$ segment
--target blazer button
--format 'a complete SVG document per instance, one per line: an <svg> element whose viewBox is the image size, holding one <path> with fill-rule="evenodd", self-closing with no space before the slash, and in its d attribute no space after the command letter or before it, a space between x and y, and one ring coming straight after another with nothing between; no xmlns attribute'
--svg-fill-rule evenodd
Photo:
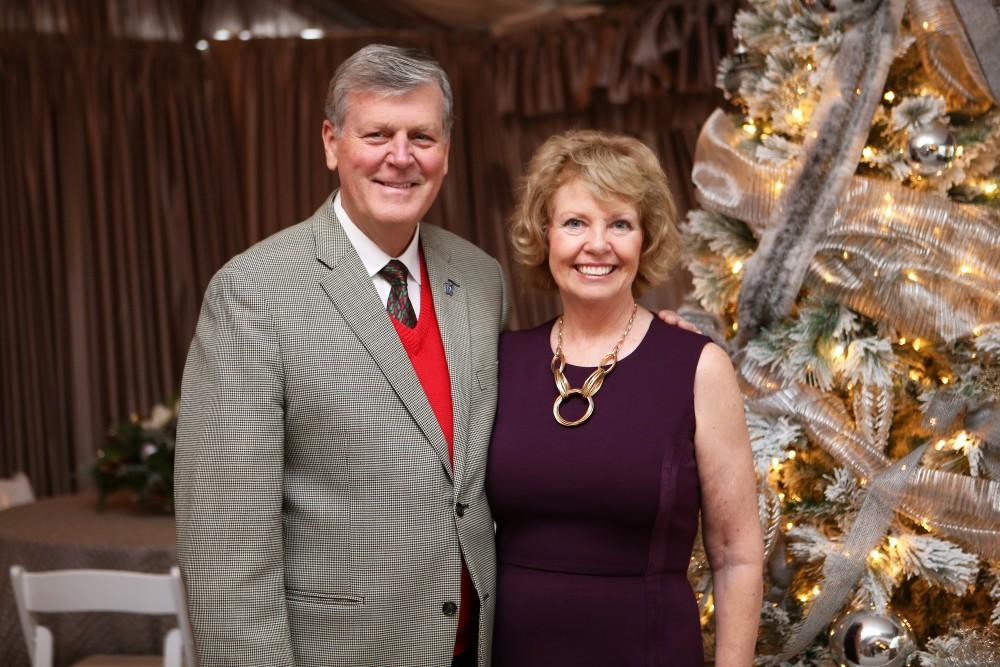
<svg viewBox="0 0 1000 667"><path fill-rule="evenodd" d="M458 607L453 601L448 601L443 604L442 609L443 614L450 617L456 615Z"/></svg>
<svg viewBox="0 0 1000 667"><path fill-rule="evenodd" d="M466 504L456 503L455 508L456 515L460 518L464 517L465 510L467 506Z"/></svg>

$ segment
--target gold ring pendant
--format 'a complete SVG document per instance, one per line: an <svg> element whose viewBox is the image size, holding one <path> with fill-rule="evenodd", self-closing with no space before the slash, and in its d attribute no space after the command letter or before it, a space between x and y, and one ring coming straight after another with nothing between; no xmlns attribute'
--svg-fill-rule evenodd
<svg viewBox="0 0 1000 667"><path fill-rule="evenodd" d="M572 388L565 393L557 396L553 405L553 414L556 421L561 425L570 427L579 425L583 423L592 415L594 408L594 402L592 397L583 393L581 389ZM584 415L575 421L570 421L563 418L560 413L560 408L563 400L574 394L578 394L587 400L588 406Z"/></svg>

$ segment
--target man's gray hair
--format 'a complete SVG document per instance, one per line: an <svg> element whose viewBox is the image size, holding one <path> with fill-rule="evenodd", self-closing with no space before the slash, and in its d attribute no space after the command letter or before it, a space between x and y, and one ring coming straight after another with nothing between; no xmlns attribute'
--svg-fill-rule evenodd
<svg viewBox="0 0 1000 667"><path fill-rule="evenodd" d="M404 94L424 85L433 84L438 86L442 94L443 127L445 136L451 135L453 100L451 88L446 73L437 61L420 49L399 47L380 44L370 44L357 51L339 66L329 84L325 105L325 114L339 136L347 110L347 94L352 91L371 91L392 95Z"/></svg>

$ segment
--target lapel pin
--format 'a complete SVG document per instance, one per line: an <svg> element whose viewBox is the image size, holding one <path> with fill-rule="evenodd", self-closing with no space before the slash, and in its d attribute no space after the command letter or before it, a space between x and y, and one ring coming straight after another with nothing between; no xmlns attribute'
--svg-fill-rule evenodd
<svg viewBox="0 0 1000 667"><path fill-rule="evenodd" d="M450 296L454 294L454 289L460 286L452 280L448 278L445 282L444 286L446 295Z"/></svg>

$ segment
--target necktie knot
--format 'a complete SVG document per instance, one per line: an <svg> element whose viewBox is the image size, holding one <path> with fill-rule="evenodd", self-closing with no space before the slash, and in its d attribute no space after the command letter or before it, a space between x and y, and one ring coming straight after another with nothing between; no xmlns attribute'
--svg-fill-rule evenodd
<svg viewBox="0 0 1000 667"><path fill-rule="evenodd" d="M408 296L407 281L408 272L405 265L400 260L392 259L379 272L389 284L391 289L387 302L387 309L390 315L406 327L413 328L416 324L416 316Z"/></svg>
<svg viewBox="0 0 1000 667"><path fill-rule="evenodd" d="M387 281L394 288L398 285L406 286L408 272L405 265L399 260L393 259L388 262L379 272Z"/></svg>

